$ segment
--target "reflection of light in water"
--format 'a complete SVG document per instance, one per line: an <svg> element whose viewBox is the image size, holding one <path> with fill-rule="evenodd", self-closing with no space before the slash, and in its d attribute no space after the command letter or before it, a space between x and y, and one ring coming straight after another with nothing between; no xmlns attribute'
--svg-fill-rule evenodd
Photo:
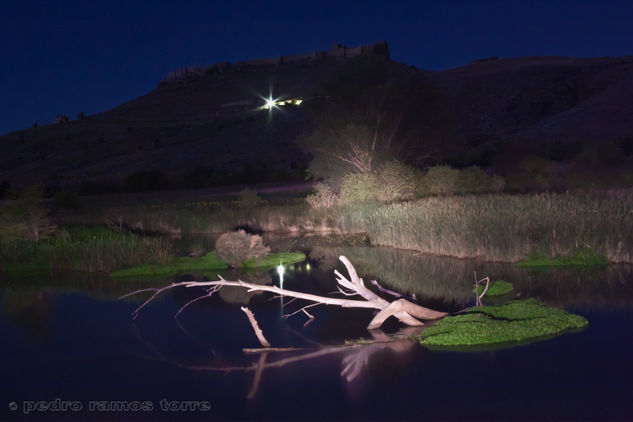
<svg viewBox="0 0 633 422"><path fill-rule="evenodd" d="M277 274L279 274L279 288L282 289L284 288L284 266L280 264L277 267ZM284 303L284 296L282 293L281 298L281 308L283 311Z"/></svg>
<svg viewBox="0 0 633 422"><path fill-rule="evenodd" d="M277 265L277 272L279 276L280 281L279 285L282 290L283 288L283 277L285 270L283 265L281 263L278 267Z"/></svg>
<svg viewBox="0 0 633 422"><path fill-rule="evenodd" d="M279 276L279 286L282 290L283 288L283 280L284 270L285 272L284 266L280 263L279 267L278 265L277 268L277 272ZM283 313L283 295L282 293L280 300L280 307Z"/></svg>

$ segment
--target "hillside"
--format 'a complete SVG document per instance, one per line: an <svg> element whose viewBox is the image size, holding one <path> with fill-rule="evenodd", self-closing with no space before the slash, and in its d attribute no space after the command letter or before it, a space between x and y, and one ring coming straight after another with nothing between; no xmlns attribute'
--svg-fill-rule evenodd
<svg viewBox="0 0 633 422"><path fill-rule="evenodd" d="M633 137L633 57L581 59L558 57L536 57L492 60L472 63L466 66L436 73L432 76L451 103L451 113L455 115L460 137L474 139L480 134L490 136L496 135L510 141L522 140L543 141L591 141L609 139L614 140Z"/></svg>
<svg viewBox="0 0 633 422"><path fill-rule="evenodd" d="M353 58L336 56L332 50L287 60L280 58L183 70L169 75L153 91L108 111L79 120L35 127L1 136L0 179L17 186L38 181L62 187L117 182L132 174L151 171L172 177L184 177L201 172L220 185L239 172L243 181L259 180L265 174L272 179L299 178L310 158L294 144L295 137L312 129L310 120L302 106L285 106L272 111L260 108L272 88L274 97L309 99L318 92L321 84ZM630 158L633 141L633 57L581 59L556 57L534 57L477 61L461 67L439 72L421 71L394 61L388 61L389 73L414 87L410 92L425 99L430 86L433 92L429 109L419 120L419 150L433 144L445 144L445 158L460 164L479 163L486 154L499 154L499 145L523 145L517 149L537 150L547 143L578 150L584 142L616 142Z"/></svg>

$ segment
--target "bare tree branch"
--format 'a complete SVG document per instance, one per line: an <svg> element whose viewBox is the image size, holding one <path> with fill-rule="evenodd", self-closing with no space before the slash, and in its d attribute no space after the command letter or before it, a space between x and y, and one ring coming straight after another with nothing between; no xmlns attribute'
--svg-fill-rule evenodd
<svg viewBox="0 0 633 422"><path fill-rule="evenodd" d="M477 279L476 271L475 273L474 271L475 283L474 287L475 291L476 301L476 306L478 307L482 305L482 300L485 295L486 294L489 287L489 283L490 283L489 277L486 277L480 280ZM482 293L480 295L479 292L479 285L484 281L486 281L486 285Z"/></svg>
<svg viewBox="0 0 633 422"><path fill-rule="evenodd" d="M384 293L386 293L399 299L400 298L405 298L405 295L402 294L388 289L383 287L375 280L371 280L371 284L375 286L378 290Z"/></svg>
<svg viewBox="0 0 633 422"><path fill-rule="evenodd" d="M263 331L260 329L258 324L252 312L246 307L241 307L241 309L247 316L255 334L257 337L261 345L265 348L270 348L270 344L263 335Z"/></svg>
<svg viewBox="0 0 633 422"><path fill-rule="evenodd" d="M292 313L283 315L282 317L286 319L298 313L302 312L302 311L312 319L315 318L307 312L306 309L312 307L317 306L322 304L320 303L313 303L315 304L307 305Z"/></svg>

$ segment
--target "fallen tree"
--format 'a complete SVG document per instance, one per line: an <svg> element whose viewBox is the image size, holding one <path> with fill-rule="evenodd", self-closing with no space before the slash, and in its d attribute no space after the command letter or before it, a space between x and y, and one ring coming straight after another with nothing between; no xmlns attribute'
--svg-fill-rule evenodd
<svg viewBox="0 0 633 422"><path fill-rule="evenodd" d="M140 305L132 314L133 318L138 317L140 311L162 293L168 290L178 287L203 287L206 293L188 302L176 313L176 317L187 307L197 301L210 297L224 286L241 287L249 292L260 291L274 293L280 296L291 297L311 303L288 315L286 317L302 312L312 318L306 309L319 305L332 305L347 308L362 308L375 309L379 311L366 327L370 330L379 328L388 318L392 316L409 326L423 326L422 320L434 320L444 317L447 313L434 310L419 305L402 298L390 302L368 289L362 279L357 274L355 269L349 260L344 256L339 256L340 260L345 266L349 274L349 279L342 275L339 271L335 270L338 292L347 297L359 296L363 299L336 298L316 295L288 290L275 286L260 285L241 281L229 281L218 275L219 280L211 281L189 281L174 283L161 288L151 288L138 290L122 297L127 297L143 292L154 291L153 295Z"/></svg>

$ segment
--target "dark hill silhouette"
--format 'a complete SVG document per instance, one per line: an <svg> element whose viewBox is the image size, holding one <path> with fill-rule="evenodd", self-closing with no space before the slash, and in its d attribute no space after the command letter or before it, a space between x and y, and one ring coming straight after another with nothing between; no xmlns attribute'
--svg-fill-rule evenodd
<svg viewBox="0 0 633 422"><path fill-rule="evenodd" d="M131 174L150 171L171 177L203 168L223 175L216 182L231 181L228 173L242 173L244 181L257 181L265 174L276 174L270 178L300 178L301 168L311 159L293 143L297 136L312 129L310 120L302 106L286 106L272 112L260 108L271 88L275 97L310 99L326 79L353 58L315 53L293 60L278 58L176 72L150 92L108 111L69 122L39 126L1 136L0 177L15 187L39 181L49 185L74 186L84 183L106 183L122 180ZM633 57L581 59L558 57L539 57L480 60L461 67L438 72L421 71L394 61L388 62L389 73L412 86L411 94L429 99L430 104L419 120L419 148L422 152L427 145L442 143L448 146L445 158L464 165L478 161L485 150L495 150L499 143L536 146L548 143L569 144L614 141L629 149L633 142ZM355 50L360 55L374 55L388 61L387 44L376 44L385 50Z"/></svg>

